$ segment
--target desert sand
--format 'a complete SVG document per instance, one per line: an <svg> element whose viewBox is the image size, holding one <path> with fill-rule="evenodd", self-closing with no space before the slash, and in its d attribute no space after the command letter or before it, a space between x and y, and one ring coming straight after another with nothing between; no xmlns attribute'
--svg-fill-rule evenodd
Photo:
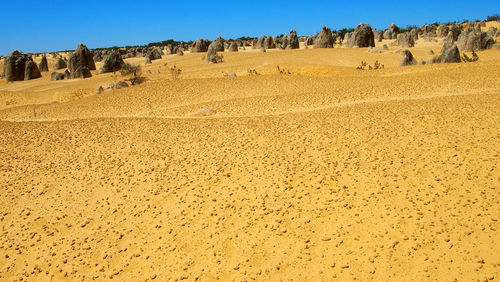
<svg viewBox="0 0 500 282"><path fill-rule="evenodd" d="M401 47L391 46L385 51L381 46L392 41L376 42L380 53L368 52L366 48L307 49L225 52L223 64L204 64L202 54L170 55L143 67L146 83L96 95L93 90L114 80L113 75L92 73L93 78L51 82L48 72L36 80L10 83L0 80L0 280L59 281L109 280L130 281L148 280L229 281L326 280L423 280L464 281L500 279L499 193L500 109L500 50L479 51L479 62L398 67L401 56L393 52ZM421 39L411 51L417 59L430 59L429 48L439 53L442 42L425 42ZM355 70L362 59L370 64L377 60L386 66L380 70ZM168 69L174 65L183 70L178 80L173 80ZM278 74L277 65L291 71L291 75ZM197 111L208 108L213 115L197 115ZM248 75L247 69L254 69L262 75ZM143 59L133 59L126 62L143 63ZM238 77L223 76L234 71ZM49 69L55 61L49 57Z"/></svg>

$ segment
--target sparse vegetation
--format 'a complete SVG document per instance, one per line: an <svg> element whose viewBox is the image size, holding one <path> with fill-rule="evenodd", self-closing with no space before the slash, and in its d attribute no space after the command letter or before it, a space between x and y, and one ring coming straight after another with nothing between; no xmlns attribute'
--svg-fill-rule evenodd
<svg viewBox="0 0 500 282"><path fill-rule="evenodd" d="M171 69L170 67L170 72L173 80L177 80L182 72L183 71L179 68L178 68L174 65Z"/></svg>
<svg viewBox="0 0 500 282"><path fill-rule="evenodd" d="M140 65L134 65L127 63L126 63L122 65L120 72L122 76L132 76L131 78L127 79L126 80L126 81L130 81L131 85L134 85L139 84L145 81L145 78L141 76L142 72Z"/></svg>
<svg viewBox="0 0 500 282"><path fill-rule="evenodd" d="M279 65L278 64L277 68L280 74L288 74L288 75L292 73L290 71L285 69L281 69Z"/></svg>
<svg viewBox="0 0 500 282"><path fill-rule="evenodd" d="M356 69L361 70L365 70L367 66L368 68L368 70L373 70L384 69L384 65L382 64L377 60L376 60L373 65L373 68L370 64L369 66L366 61L361 61L360 65L356 67Z"/></svg>
<svg viewBox="0 0 500 282"><path fill-rule="evenodd" d="M479 60L479 58L476 52L474 51L472 51L472 57L467 56L465 53L463 53L461 58L463 62L467 63L468 62L475 62Z"/></svg>
<svg viewBox="0 0 500 282"><path fill-rule="evenodd" d="M247 72L251 75L260 75L260 73L259 73L254 69L248 69Z"/></svg>
<svg viewBox="0 0 500 282"><path fill-rule="evenodd" d="M492 14L494 15L487 16L486 21L500 21L500 15L498 14Z"/></svg>

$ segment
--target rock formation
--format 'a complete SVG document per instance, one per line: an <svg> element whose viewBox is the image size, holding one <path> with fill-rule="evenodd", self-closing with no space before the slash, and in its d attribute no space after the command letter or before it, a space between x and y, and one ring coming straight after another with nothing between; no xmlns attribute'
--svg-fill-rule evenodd
<svg viewBox="0 0 500 282"><path fill-rule="evenodd" d="M434 57L432 61L435 63L458 63L461 61L460 57L460 53L458 48L454 43L447 41L445 41L442 49L440 54L438 56Z"/></svg>
<svg viewBox="0 0 500 282"><path fill-rule="evenodd" d="M71 74L71 78L86 78L92 76L90 70L96 70L95 64L93 59L93 55L85 45L79 44L75 52L70 55L68 62L68 69Z"/></svg>
<svg viewBox="0 0 500 282"><path fill-rule="evenodd" d="M402 66L414 65L418 63L417 62L410 51L406 49L402 51L402 54L403 56L399 65Z"/></svg>
<svg viewBox="0 0 500 282"><path fill-rule="evenodd" d="M120 50L115 49L113 50L104 59L103 64L100 69L98 73L107 73L117 71L121 69L121 67L124 63L124 62L119 51Z"/></svg>
<svg viewBox="0 0 500 282"><path fill-rule="evenodd" d="M477 32L472 28L468 28L463 32L459 35L457 42L458 48L462 51L470 51L475 50L473 51L488 49L492 47L495 43L492 38L488 36L486 32Z"/></svg>
<svg viewBox="0 0 500 282"><path fill-rule="evenodd" d="M333 46L335 41L330 28L325 26L324 25L321 31L316 37L314 41L314 48L333 48Z"/></svg>
<svg viewBox="0 0 500 282"><path fill-rule="evenodd" d="M216 45L219 44L215 41L211 43L208 48L208 52L205 61L207 64L210 63L220 63L222 62L222 58L218 55L216 50L218 46Z"/></svg>
<svg viewBox="0 0 500 282"><path fill-rule="evenodd" d="M41 74L36 64L30 56L16 50L5 58L4 67L4 75L7 81L18 81L29 80L41 77Z"/></svg>
<svg viewBox="0 0 500 282"><path fill-rule="evenodd" d="M299 47L299 42L296 31L295 30L291 30L289 34L288 41L288 45L285 47L288 49L298 49Z"/></svg>
<svg viewBox="0 0 500 282"><path fill-rule="evenodd" d="M350 37L346 42L348 47L375 47L375 45L374 34L370 25L368 24L361 23L356 27L354 31Z"/></svg>
<svg viewBox="0 0 500 282"><path fill-rule="evenodd" d="M61 57L59 57L54 66L55 71L56 70L63 69L67 68L67 64L65 60Z"/></svg>
<svg viewBox="0 0 500 282"><path fill-rule="evenodd" d="M199 39L194 42L193 43L191 47L191 53L206 52L207 52L210 42L206 39Z"/></svg>
<svg viewBox="0 0 500 282"><path fill-rule="evenodd" d="M383 36L384 39L396 39L397 37L397 32L399 29L393 22L384 33Z"/></svg>
<svg viewBox="0 0 500 282"><path fill-rule="evenodd" d="M410 34L409 32L405 32L397 35L397 40L396 38L395 44L404 47L414 47L415 44L414 39Z"/></svg>
<svg viewBox="0 0 500 282"><path fill-rule="evenodd" d="M39 65L39 70L42 72L46 72L50 71L48 69L48 64L47 59L45 55L43 55L41 59L41 61Z"/></svg>
<svg viewBox="0 0 500 282"><path fill-rule="evenodd" d="M229 44L228 51L229 52L238 52L238 46L237 42L232 42Z"/></svg>

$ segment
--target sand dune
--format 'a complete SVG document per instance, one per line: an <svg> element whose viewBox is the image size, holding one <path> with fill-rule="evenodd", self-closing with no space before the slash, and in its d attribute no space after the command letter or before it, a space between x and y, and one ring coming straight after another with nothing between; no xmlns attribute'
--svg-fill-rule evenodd
<svg viewBox="0 0 500 282"><path fill-rule="evenodd" d="M235 280L239 281L310 280L473 280L498 279L500 272L499 200L500 50L480 51L478 63L444 64L398 67L400 56L392 52L399 48L391 46L389 50L371 54L363 48L305 49L285 51L224 53L224 64L204 65L201 54L171 55L143 67L148 80L144 84L95 95L93 90L114 80L111 74L96 75L85 80L51 81L47 74L33 81L8 83L0 80L0 280L162 280ZM429 59L428 50L440 51L440 42L419 42L411 50L418 59ZM354 70L361 60L383 62L384 70L364 71ZM183 70L179 80L172 80L167 68L175 65ZM195 115L199 109L213 109L213 116ZM291 75L278 75L276 65L291 70ZM261 76L249 76L246 69L257 69ZM223 73L236 72L237 78L223 77ZM126 59L138 63L143 59Z"/></svg>

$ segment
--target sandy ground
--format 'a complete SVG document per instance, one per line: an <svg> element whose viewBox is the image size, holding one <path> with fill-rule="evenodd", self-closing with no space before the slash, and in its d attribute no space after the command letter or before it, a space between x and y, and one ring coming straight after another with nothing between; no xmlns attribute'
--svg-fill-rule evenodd
<svg viewBox="0 0 500 282"><path fill-rule="evenodd" d="M0 80L0 280L46 281L51 280L202 280L270 281L283 280L451 280L468 281L500 278L499 194L500 92L500 50L479 51L479 63L398 67L401 56L392 52L400 47L381 48L388 41L377 43L380 53L367 52L365 48L306 49L281 51L224 53L224 64L204 65L203 54L170 55L143 67L147 80L144 84L95 95L94 90L115 80L110 73L83 80L51 81L48 75L32 81L10 83ZM418 59L430 59L429 49L439 52L441 43L420 41L411 50ZM364 71L354 70L361 60L384 63L384 70ZM175 65L183 70L179 80L173 80L168 69ZM207 117L195 114L200 109L212 109L216 114ZM291 75L278 75L277 65L291 71ZM256 69L261 76L248 76L247 69ZM235 71L237 78L222 76ZM142 63L143 59L129 59L128 62Z"/></svg>

